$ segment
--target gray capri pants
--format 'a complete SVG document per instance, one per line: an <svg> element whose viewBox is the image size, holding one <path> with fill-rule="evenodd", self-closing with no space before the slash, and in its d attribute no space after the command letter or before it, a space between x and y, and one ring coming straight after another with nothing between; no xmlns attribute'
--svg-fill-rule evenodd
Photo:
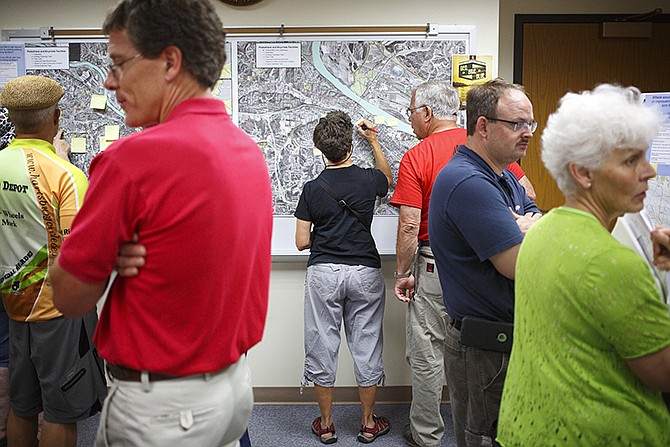
<svg viewBox="0 0 670 447"><path fill-rule="evenodd" d="M385 301L385 285L381 269L368 266L336 264L316 264L308 267L305 283L304 324L305 364L302 387L311 382L323 387L334 387L337 368L337 360L341 337L340 330L343 320L348 345L353 359L355 376L358 386L365 387L381 384L384 379L384 372L382 356L383 344L383 320Z"/></svg>

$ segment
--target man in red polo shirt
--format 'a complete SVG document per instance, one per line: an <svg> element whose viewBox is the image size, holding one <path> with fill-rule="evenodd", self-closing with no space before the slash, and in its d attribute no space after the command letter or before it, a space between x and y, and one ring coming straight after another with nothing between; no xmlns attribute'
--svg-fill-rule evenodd
<svg viewBox="0 0 670 447"><path fill-rule="evenodd" d="M109 37L110 72L104 82L126 113L126 124L145 130L118 141L94 159L90 169L90 189L52 274L56 305L65 315L80 315L95 306L116 264L117 255L125 242L135 240L146 249L146 261L136 276L115 278L103 310L94 340L113 379L111 392L104 405L97 446L235 445L245 429L253 402L248 369L243 354L261 339L266 316L269 285L272 212L270 181L262 152L252 140L231 122L223 103L211 96L211 87L217 82L225 59L223 25L207 0L122 0L109 15L102 29ZM152 423L162 420L159 429Z"/></svg>
<svg viewBox="0 0 670 447"><path fill-rule="evenodd" d="M459 108L459 95L449 82L434 80L421 84L414 89L407 113L414 132L421 142L407 152L401 160L396 188L390 204L399 208L399 217L396 250L395 294L398 299L408 303L406 319L406 357L412 371L412 400L410 410L410 422L402 432L407 445L422 447L439 446L444 430L444 423L440 411L440 405L444 381L443 350L447 314L443 303L440 285L428 238L428 207L434 179L451 158L457 146L464 143L467 137L465 129L456 126L456 114Z"/></svg>

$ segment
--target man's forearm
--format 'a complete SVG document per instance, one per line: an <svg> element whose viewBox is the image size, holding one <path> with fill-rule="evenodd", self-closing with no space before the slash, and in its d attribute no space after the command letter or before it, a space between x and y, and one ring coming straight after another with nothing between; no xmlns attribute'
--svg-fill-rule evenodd
<svg viewBox="0 0 670 447"><path fill-rule="evenodd" d="M404 228L399 224L396 247L396 261L397 265L396 272L403 274L409 272L411 269L418 242L418 227L416 232L411 228Z"/></svg>
<svg viewBox="0 0 670 447"><path fill-rule="evenodd" d="M85 315L95 308L97 302L103 294L107 285L107 280L97 284L89 284L81 281L62 268L57 260L54 265L49 268L49 275L53 290L53 302L57 309L65 315L69 317L77 317Z"/></svg>
<svg viewBox="0 0 670 447"><path fill-rule="evenodd" d="M399 237L397 242L396 249L396 261L397 265L396 272L403 274L408 272L411 270L412 264L416 250L417 244L416 238L413 243L409 239L411 238L403 238L408 240L401 241Z"/></svg>
<svg viewBox="0 0 670 447"><path fill-rule="evenodd" d="M421 209L404 205L403 204L400 208L396 246L396 254L397 272L401 274L407 273L411 269L418 242L418 237L421 218Z"/></svg>

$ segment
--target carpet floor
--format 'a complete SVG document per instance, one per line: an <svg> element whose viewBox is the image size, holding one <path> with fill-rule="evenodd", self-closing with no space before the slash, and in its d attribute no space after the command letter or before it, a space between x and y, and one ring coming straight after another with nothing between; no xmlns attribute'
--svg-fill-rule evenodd
<svg viewBox="0 0 670 447"><path fill-rule="evenodd" d="M322 445L311 431L311 421L319 415L318 405L295 405L255 404L249 425L249 432L253 447L305 447ZM360 427L360 406L352 404L335 404L333 408L333 418L338 439L334 447L359 447L364 445L356 440ZM389 433L377 439L372 445L380 447L400 447L405 446L402 435L403 428L408 422L409 404L377 404L375 410L376 415L387 417L392 425ZM78 423L78 447L93 447L99 421L99 414ZM449 405L442 405L442 414L445 421L446 431L441 443L441 447L451 447L456 445L451 420Z"/></svg>

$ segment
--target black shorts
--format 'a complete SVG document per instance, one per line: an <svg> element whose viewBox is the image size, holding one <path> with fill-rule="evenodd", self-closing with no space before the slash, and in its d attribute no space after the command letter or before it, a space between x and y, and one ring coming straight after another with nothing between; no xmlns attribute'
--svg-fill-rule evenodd
<svg viewBox="0 0 670 447"><path fill-rule="evenodd" d="M20 417L32 417L44 410L44 420L53 423L66 424L85 419L98 410L106 394L106 384L102 363L91 341L97 320L97 315L94 311L84 317L73 319L61 317L49 321L30 323L10 320L10 402L13 412Z"/></svg>

